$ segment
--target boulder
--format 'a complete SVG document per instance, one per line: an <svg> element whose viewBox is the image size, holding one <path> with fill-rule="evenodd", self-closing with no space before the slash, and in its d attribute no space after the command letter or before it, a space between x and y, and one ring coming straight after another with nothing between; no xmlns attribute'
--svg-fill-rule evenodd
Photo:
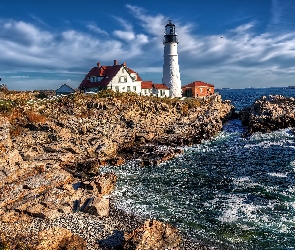
<svg viewBox="0 0 295 250"><path fill-rule="evenodd" d="M243 125L247 126L248 130L247 135L255 132L270 132L276 130L295 126L295 102L294 98L290 98L277 95L273 96L272 95L268 96L264 96L257 100L250 106L240 111L240 115Z"/></svg>
<svg viewBox="0 0 295 250"><path fill-rule="evenodd" d="M143 225L136 229L130 234L126 233L124 236L125 240L124 249L129 250L154 250L171 249L175 250L180 249L179 245L181 242L181 237L177 229L171 225L154 220L147 220Z"/></svg>
<svg viewBox="0 0 295 250"><path fill-rule="evenodd" d="M115 187L117 179L117 176L113 173L103 173L105 174L101 174L98 176L94 177L90 184L93 188L93 194L97 196L97 197L101 197L105 195L107 195L111 193Z"/></svg>
<svg viewBox="0 0 295 250"><path fill-rule="evenodd" d="M61 250L59 249L68 250L86 250L86 243L80 236L76 235L75 235L68 230L64 228L57 227L53 227L53 228L46 230L40 232L38 236L39 240L39 243L35 250Z"/></svg>
<svg viewBox="0 0 295 250"><path fill-rule="evenodd" d="M107 198L99 198L95 197L92 201L84 210L85 213L87 213L102 217L104 216L108 216L110 211L110 206L109 199Z"/></svg>

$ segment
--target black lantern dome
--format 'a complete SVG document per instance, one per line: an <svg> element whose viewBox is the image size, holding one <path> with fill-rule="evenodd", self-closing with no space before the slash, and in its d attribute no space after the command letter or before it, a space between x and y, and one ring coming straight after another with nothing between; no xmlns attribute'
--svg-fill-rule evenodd
<svg viewBox="0 0 295 250"><path fill-rule="evenodd" d="M166 24L165 28L165 32L164 39L163 43L169 43L174 42L178 43L177 34L176 36L175 30L175 26L171 21L170 19L168 24Z"/></svg>

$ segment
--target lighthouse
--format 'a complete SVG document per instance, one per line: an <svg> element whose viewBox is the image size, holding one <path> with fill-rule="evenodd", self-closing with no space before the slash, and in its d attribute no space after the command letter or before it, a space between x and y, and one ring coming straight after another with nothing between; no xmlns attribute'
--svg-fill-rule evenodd
<svg viewBox="0 0 295 250"><path fill-rule="evenodd" d="M181 89L181 84L179 68L178 59L177 45L178 43L177 35L175 31L175 25L169 19L169 23L165 26L165 33L163 42L164 46L164 55L163 74L162 83L169 87L170 91L170 97L180 97L182 96Z"/></svg>

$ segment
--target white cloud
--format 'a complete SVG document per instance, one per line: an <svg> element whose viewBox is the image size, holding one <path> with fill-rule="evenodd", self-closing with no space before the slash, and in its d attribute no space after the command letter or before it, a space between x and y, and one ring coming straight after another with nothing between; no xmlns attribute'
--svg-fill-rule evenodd
<svg viewBox="0 0 295 250"><path fill-rule="evenodd" d="M25 76L21 75L20 76L14 75L16 76L8 76L8 78L16 79L20 79L29 78L29 76Z"/></svg>
<svg viewBox="0 0 295 250"><path fill-rule="evenodd" d="M252 28L255 26L255 22L251 22L243 25L241 25L232 30L231 31L235 33L241 34L245 34L247 32Z"/></svg>
<svg viewBox="0 0 295 250"><path fill-rule="evenodd" d="M120 64L125 61L127 65L138 72L152 77L143 80L151 80L161 83L163 59L163 46L162 41L164 33L164 28L169 18L161 14L150 14L145 10L136 6L125 5L136 20L133 24L120 17L114 17L118 22L119 27L105 31L93 23L86 24L87 29L83 32L73 29L67 29L60 32L48 30L23 21L7 20L0 20L0 65L2 77L11 74L20 76L19 82L29 80L25 78L21 79L23 72L56 73L63 73L76 84L83 78L83 71L85 73L99 61L103 64L112 64L113 59L118 59ZM203 80L221 87L272 86L281 83L285 85L294 85L295 37L295 32L291 31L278 33L272 30L262 33L255 32L257 22L254 20L229 30L225 30L222 34L204 35L197 32L198 24L174 21L179 41L178 47L181 78L184 85L195 80ZM54 84L52 79L48 84Z"/></svg>
<svg viewBox="0 0 295 250"><path fill-rule="evenodd" d="M94 24L88 24L86 27L91 31L92 31L98 34L102 34L108 36L109 34L105 31L100 28Z"/></svg>
<svg viewBox="0 0 295 250"><path fill-rule="evenodd" d="M118 37L122 39L127 41L131 41L135 39L135 34L131 31L127 31L115 30L113 34Z"/></svg>
<svg viewBox="0 0 295 250"><path fill-rule="evenodd" d="M154 15L156 16L146 14L145 10L139 7L131 5L126 5L127 7L136 18L140 21L142 26L148 34L150 34L156 37L160 37L162 38L164 34L164 27L166 23L167 25L168 19L168 18L160 14Z"/></svg>
<svg viewBox="0 0 295 250"><path fill-rule="evenodd" d="M119 21L120 24L124 29L128 31L132 31L133 27L129 22L120 17L115 17L114 15L114 18L118 21Z"/></svg>

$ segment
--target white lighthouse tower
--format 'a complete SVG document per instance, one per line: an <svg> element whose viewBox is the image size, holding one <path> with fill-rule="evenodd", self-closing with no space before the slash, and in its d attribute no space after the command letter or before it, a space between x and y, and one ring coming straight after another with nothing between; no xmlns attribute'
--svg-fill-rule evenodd
<svg viewBox="0 0 295 250"><path fill-rule="evenodd" d="M163 74L162 83L169 87L170 91L170 97L181 97L182 95L181 88L181 84L179 68L178 59L177 46L178 42L177 35L175 32L175 25L169 19L169 23L165 26L165 32L163 44L164 44L164 55Z"/></svg>

